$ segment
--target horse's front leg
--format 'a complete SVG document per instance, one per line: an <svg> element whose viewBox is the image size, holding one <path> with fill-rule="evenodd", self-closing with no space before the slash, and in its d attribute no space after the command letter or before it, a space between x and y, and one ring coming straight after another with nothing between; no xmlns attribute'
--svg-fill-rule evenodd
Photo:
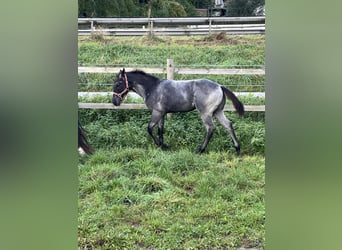
<svg viewBox="0 0 342 250"><path fill-rule="evenodd" d="M164 144L163 137L164 130L164 126L165 114L160 120L158 123L158 128L159 142L159 146L163 149L167 149L168 147L168 145Z"/></svg>
<svg viewBox="0 0 342 250"><path fill-rule="evenodd" d="M157 146L161 146L160 137L159 139L154 135L153 130L154 126L158 123L160 124L160 121L164 119L163 118L164 114L158 111L153 110L151 119L148 125L148 132L154 141ZM160 127L158 124L159 138L160 136ZM163 121L162 124L163 126Z"/></svg>

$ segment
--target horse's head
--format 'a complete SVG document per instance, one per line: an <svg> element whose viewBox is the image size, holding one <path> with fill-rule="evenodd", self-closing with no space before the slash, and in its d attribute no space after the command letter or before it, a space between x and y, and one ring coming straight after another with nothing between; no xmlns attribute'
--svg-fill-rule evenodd
<svg viewBox="0 0 342 250"><path fill-rule="evenodd" d="M129 87L127 77L125 72L125 68L118 73L115 80L114 79L113 93L112 102L115 106L119 106L120 105L122 100L125 98L129 91Z"/></svg>

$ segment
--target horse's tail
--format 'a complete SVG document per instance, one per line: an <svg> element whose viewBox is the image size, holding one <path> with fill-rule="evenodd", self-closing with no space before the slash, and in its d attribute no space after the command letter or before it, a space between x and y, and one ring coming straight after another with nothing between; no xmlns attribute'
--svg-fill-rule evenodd
<svg viewBox="0 0 342 250"><path fill-rule="evenodd" d="M222 86L221 87L222 89L227 98L231 100L233 104L233 105L240 116L243 116L244 114L244 107L242 103L241 104L240 100L234 95L235 94L226 88Z"/></svg>
<svg viewBox="0 0 342 250"><path fill-rule="evenodd" d="M85 132L85 131L81 125L79 121L78 123L78 147L83 149L84 152L89 155L92 154L93 154L94 150L93 149L88 142Z"/></svg>

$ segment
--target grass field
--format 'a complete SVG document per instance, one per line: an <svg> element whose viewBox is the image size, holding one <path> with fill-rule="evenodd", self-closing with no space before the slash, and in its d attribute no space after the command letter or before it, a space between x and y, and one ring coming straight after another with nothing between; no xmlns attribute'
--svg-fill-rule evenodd
<svg viewBox="0 0 342 250"><path fill-rule="evenodd" d="M97 110L80 110L80 116L88 132L89 139L97 152L92 157L80 156L79 173L80 182L79 193L79 249L232 249L240 247L254 247L262 250L264 243L264 224L265 220L264 187L265 160L263 155L265 130L263 113L248 113L242 119L232 113L226 114L233 120L237 135L241 143L241 157L236 155L227 131L218 126L205 154L199 155L194 153L204 137L204 129L201 121L196 112L174 114L165 124L165 141L170 147L168 151L157 150L147 132L146 126L150 116L149 111Z"/></svg>
<svg viewBox="0 0 342 250"><path fill-rule="evenodd" d="M158 38L152 41L142 37L123 37L105 38L100 42L92 40L88 38L79 38L78 61L80 65L104 65L134 67L165 67L167 59L172 58L176 67L209 68L259 68L265 66L265 39L264 35L226 36L218 40L214 35L209 37L197 36L199 37L166 37ZM175 80L202 78L208 78L228 87L234 91L264 91L264 86L265 77L262 75L179 75L175 74ZM80 90L98 90L111 91L114 74L99 74L85 73L79 75ZM162 79L167 76L155 74Z"/></svg>
<svg viewBox="0 0 342 250"><path fill-rule="evenodd" d="M171 152L166 152L150 147L146 149L140 148L101 150L80 165L79 218L79 248L84 249L231 249L241 247L247 248L252 247L261 249L264 245L264 224L265 220L264 199L264 158L258 155L237 157L233 154L213 152L199 156L194 154L186 148Z"/></svg>
<svg viewBox="0 0 342 250"><path fill-rule="evenodd" d="M247 112L242 119L234 112L225 112L232 121L238 138L241 144L241 156L236 156L231 139L223 127L217 124L215 133L204 154L198 155L194 153L203 139L205 130L197 112L181 113L173 114L165 123L164 141L171 147L165 151L156 148L147 132L147 124L150 118L150 112L146 110L79 110L79 119L86 129L90 142L96 150L94 156L79 156L79 216L78 234L79 249L227 249L248 248L263 249L265 245L265 157L265 114L261 112ZM217 64L264 64L264 36L237 36L227 37L225 41L209 40L212 38L164 38L153 41L144 41L139 38L116 38L99 42L81 38L79 45L79 63L84 64L95 64L108 65L145 63L150 65L161 63L172 55L176 62L186 65L206 65L211 63L209 53L221 51L223 56L214 56L228 58L224 63L222 59ZM110 76L80 74L79 79L85 86L80 85L80 90L110 90L112 85ZM241 97L243 104L265 104L264 100L259 98ZM111 102L107 97L96 97L92 100L79 98L82 101L90 101ZM247 78L237 78L237 84L243 84ZM229 84L231 78L216 76ZM263 84L264 78L257 78L258 83ZM127 102L137 101L128 98Z"/></svg>

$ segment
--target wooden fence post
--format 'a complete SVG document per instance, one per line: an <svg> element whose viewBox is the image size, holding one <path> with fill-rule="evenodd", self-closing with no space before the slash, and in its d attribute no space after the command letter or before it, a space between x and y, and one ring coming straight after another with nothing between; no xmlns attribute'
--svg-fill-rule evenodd
<svg viewBox="0 0 342 250"><path fill-rule="evenodd" d="M154 33L153 26L154 24L152 20L148 23L150 23L150 37L151 39L154 38Z"/></svg>
<svg viewBox="0 0 342 250"><path fill-rule="evenodd" d="M152 39L154 35L153 28L153 21L151 19L151 5L148 10L148 25L147 23L148 27L148 36L151 40Z"/></svg>
<svg viewBox="0 0 342 250"><path fill-rule="evenodd" d="M175 69L174 68L174 64L173 59L167 59L167 79L170 80L174 80L174 73Z"/></svg>
<svg viewBox="0 0 342 250"><path fill-rule="evenodd" d="M174 73L175 71L173 59L167 59L167 68L166 66L167 74L167 79L170 80L174 80ZM172 118L172 114L170 113L168 113L167 116L168 119L171 119Z"/></svg>
<svg viewBox="0 0 342 250"><path fill-rule="evenodd" d="M212 20L209 16L209 35L211 35L212 24Z"/></svg>
<svg viewBox="0 0 342 250"><path fill-rule="evenodd" d="M95 31L95 28L94 23L95 22L91 21L91 35L93 35Z"/></svg>

